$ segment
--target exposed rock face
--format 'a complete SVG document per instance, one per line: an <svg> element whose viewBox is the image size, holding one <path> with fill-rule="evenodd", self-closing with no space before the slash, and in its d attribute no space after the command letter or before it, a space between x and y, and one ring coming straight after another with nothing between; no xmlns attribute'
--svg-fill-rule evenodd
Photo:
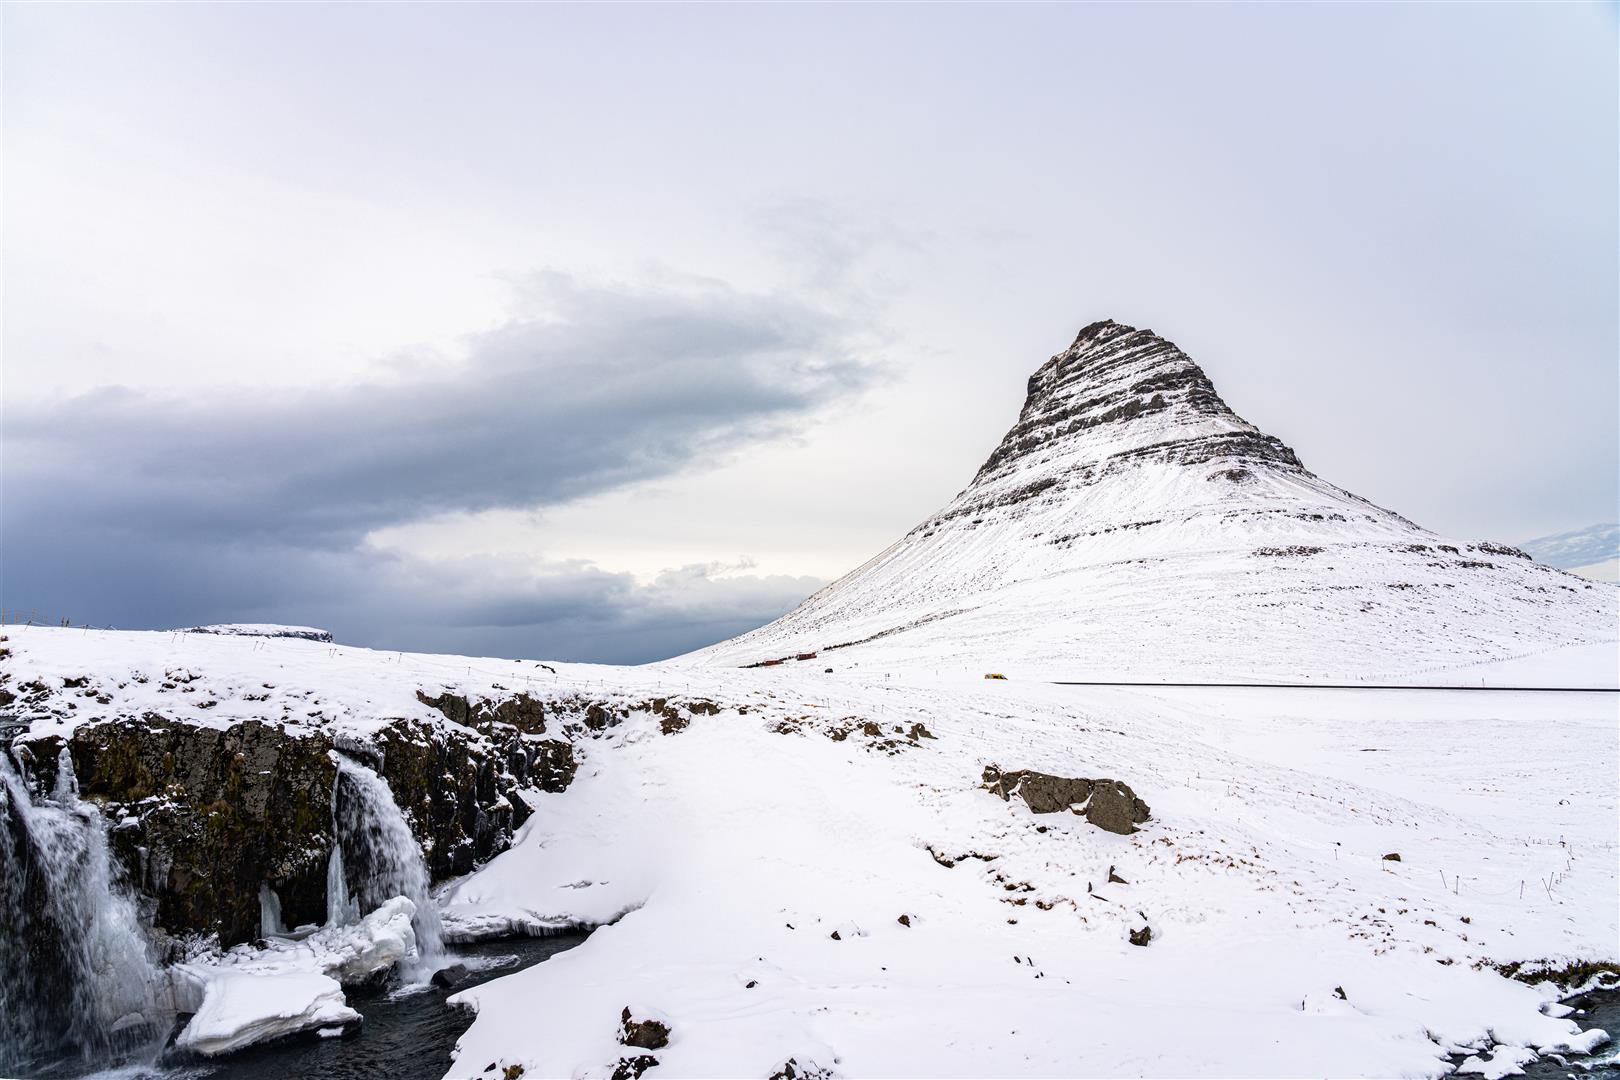
<svg viewBox="0 0 1620 1080"><path fill-rule="evenodd" d="M1033 813L1044 814L1071 811L1106 831L1127 835L1136 831L1136 826L1150 819L1150 808L1125 783L1107 779L1067 778L1030 770L1003 772L995 765L985 767L982 779L985 788L1006 801L1014 795L1021 797Z"/></svg>
<svg viewBox="0 0 1620 1080"><path fill-rule="evenodd" d="M836 649L847 661L999 671L1015 665L1036 666L1073 679L1134 679L1172 672L1209 680L1385 675L1501 658L1571 643L1614 640L1620 602L1583 581L1534 564L1506 544L1450 542L1309 472L1291 448L1234 413L1189 355L1158 334L1105 320L1090 325L1033 374L1018 419L964 490L896 543L770 625L692 655L693 662L769 667Z"/></svg>
<svg viewBox="0 0 1620 1080"><path fill-rule="evenodd" d="M627 1007L622 1010L619 1041L625 1045L650 1050L660 1049L668 1045L670 1029L666 1024L656 1019L634 1020L630 1009Z"/></svg>
<svg viewBox="0 0 1620 1080"><path fill-rule="evenodd" d="M154 925L172 935L217 933L224 946L252 939L260 932L260 884L273 888L287 926L325 921L325 876L332 839L331 798L336 771L329 752L335 748L369 761L387 781L421 845L433 879L464 873L508 847L512 833L529 812L517 789L563 790L572 781L575 765L572 747L565 741L527 738L513 725L490 725L486 734L402 719L386 726L367 744L251 720L219 729L150 715L80 726L67 742L84 798L99 803L113 823L112 846L136 890L151 903ZM32 770L46 785L53 783L60 738L50 736L21 743L32 760Z"/></svg>
<svg viewBox="0 0 1620 1080"><path fill-rule="evenodd" d="M1091 470L1083 479L1089 483L1117 464L1156 460L1191 466L1220 459L1223 469L1247 474L1250 466L1263 465L1300 472L1304 470L1292 449L1238 417L1219 396L1205 373L1178 347L1153 333L1106 320L1084 327L1070 348L1047 361L1029 380L1027 398L1017 422L974 478L973 487L990 489L1016 473L1018 462L1051 454L1084 457ZM1045 486L1020 484L998 493L1003 500L1016 501L1039 494ZM976 503L957 506L956 514L974 512ZM1122 445L1121 436L1129 431L1129 445Z"/></svg>
<svg viewBox="0 0 1620 1080"><path fill-rule="evenodd" d="M251 939L259 930L259 886L266 882L278 893L288 925L324 920L325 867L330 840L330 802L335 773L326 736L293 736L265 723L249 722L218 730L152 716L79 728L67 743L84 798L98 803L115 826L110 833L113 849L137 891L155 902L154 923L171 933L217 931L226 944ZM53 784L60 740L54 737L28 742L35 775Z"/></svg>
<svg viewBox="0 0 1620 1080"><path fill-rule="evenodd" d="M529 808L516 792L529 786L544 791L563 791L572 781L576 765L571 745L565 741L525 739L516 728L491 724L481 731L486 741L464 739L455 730L412 721L399 721L383 729L373 741L381 756L373 765L388 782L397 804L406 812L424 849L424 857L433 880L466 873L508 847L512 832L528 818Z"/></svg>
<svg viewBox="0 0 1620 1080"><path fill-rule="evenodd" d="M659 1064L658 1060L654 1055L643 1055L622 1057L616 1065L610 1080L638 1080L645 1073Z"/></svg>
<svg viewBox="0 0 1620 1080"><path fill-rule="evenodd" d="M498 726L510 726L525 734L545 734L545 703L523 692L495 702L481 699L469 702L467 698L447 692L431 697L418 690L415 697L422 703L438 711L453 723L476 729L487 734Z"/></svg>

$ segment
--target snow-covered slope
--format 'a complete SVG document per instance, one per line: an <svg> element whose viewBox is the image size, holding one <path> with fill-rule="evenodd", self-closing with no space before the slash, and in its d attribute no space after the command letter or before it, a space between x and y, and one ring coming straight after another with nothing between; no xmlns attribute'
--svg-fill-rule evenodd
<svg viewBox="0 0 1620 1080"><path fill-rule="evenodd" d="M952 1076L1444 1076L1450 1053L1494 1053L1488 1073L1530 1052L1596 1045L1553 1001L1555 989L1503 977L1501 969L1587 973L1619 961L1616 702L1612 694L1242 688L1211 690L1072 687L865 668L600 667L376 652L299 640L8 627L0 675L42 699L27 718L34 736L153 711L196 725L331 725L362 741L400 717L432 717L417 692L487 699L543 695L549 724L578 736L579 776L563 793L525 792L532 814L508 851L438 893L450 937L602 924L581 946L459 995L478 1012L445 1075L613 1077L625 1059L656 1058L644 1078ZM1117 836L1064 811L1040 815L981 786L990 765L1127 782L1152 811L1138 832ZM324 955L289 956L221 957L218 967L248 976L330 968ZM242 1030L259 1006L287 1011L279 982L241 985L223 1029ZM622 1010L669 1025L668 1046L642 1051L619 1041ZM175 690L141 674L185 672Z"/></svg>
<svg viewBox="0 0 1620 1080"><path fill-rule="evenodd" d="M1506 545L1448 540L1311 474L1288 447L1240 418L1222 401L1204 372L1175 345L1149 332L1106 321L1091 325L1033 375L1019 419L964 492L892 546L769 626L696 653L688 661L741 666L815 651L847 663L1021 671L1074 679L1361 679L1478 682L1469 666L1577 645L1615 642L1620 593L1538 564ZM1590 681L1612 686L1614 665L1600 665Z"/></svg>

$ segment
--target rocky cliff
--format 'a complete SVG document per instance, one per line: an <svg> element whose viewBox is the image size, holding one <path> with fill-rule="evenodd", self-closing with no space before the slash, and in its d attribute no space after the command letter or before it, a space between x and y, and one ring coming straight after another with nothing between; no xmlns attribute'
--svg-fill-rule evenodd
<svg viewBox="0 0 1620 1080"><path fill-rule="evenodd" d="M563 791L573 779L577 759L568 737L546 737L545 704L524 694L489 703L442 693L430 700L466 718L465 724L398 717L361 736L337 727L316 727L254 718L218 726L147 712L78 723L67 735L29 734L17 740L13 750L44 790L54 786L60 749L66 745L84 798L101 806L110 824L111 848L158 929L170 935L216 935L225 946L259 935L261 886L275 891L286 926L325 921L327 863L331 845L336 750L365 761L385 778L421 846L434 880L467 873L504 849L530 812L523 791ZM46 719L85 687L52 688L41 683L6 692L21 721Z"/></svg>

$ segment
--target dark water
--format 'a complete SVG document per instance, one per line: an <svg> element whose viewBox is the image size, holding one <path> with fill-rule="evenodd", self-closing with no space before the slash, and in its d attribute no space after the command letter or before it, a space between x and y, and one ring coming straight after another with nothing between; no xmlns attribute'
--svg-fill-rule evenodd
<svg viewBox="0 0 1620 1080"><path fill-rule="evenodd" d="M450 1066L453 1044L474 1020L472 1011L447 1005L445 999L460 991L531 965L583 942L585 934L536 938L519 938L455 947L453 962L492 965L473 972L449 990L434 986L408 993L359 990L347 992L348 1003L365 1017L357 1033L343 1037L297 1036L247 1049L218 1061L168 1072L166 1080L181 1080L175 1073L198 1080L368 1080L440 1080Z"/></svg>
<svg viewBox="0 0 1620 1080"><path fill-rule="evenodd" d="M472 1011L447 1005L445 1000L455 993L543 961L584 941L585 933L538 938L520 938L453 946L450 961L477 968L450 988L430 987L404 992L388 988L346 990L347 1003L363 1015L363 1023L349 1036L324 1038L311 1033L295 1035L212 1060L172 1061L156 1066L119 1068L96 1074L91 1080L405 1080L440 1080L450 1067L452 1047L474 1020Z"/></svg>
<svg viewBox="0 0 1620 1080"><path fill-rule="evenodd" d="M1566 1019L1574 1021L1582 1030L1601 1029L1610 1035L1610 1041L1597 1047L1591 1055L1546 1055L1522 1067L1522 1073L1514 1074L1532 1080L1620 1080L1620 1003L1620 988L1591 991L1565 999L1563 1003L1577 1010ZM1452 1066L1459 1066L1470 1054L1458 1054L1452 1058ZM1488 1059L1489 1055L1481 1052L1480 1057Z"/></svg>
<svg viewBox="0 0 1620 1080"><path fill-rule="evenodd" d="M1620 1043L1620 988L1579 995L1565 1003L1580 1007L1578 1012L1569 1017L1583 1029L1600 1028L1611 1035L1611 1041L1599 1047L1588 1057L1571 1056L1562 1066L1549 1055L1525 1066L1523 1075L1530 1080L1564 1080L1570 1076L1587 1080L1620 1080L1620 1061L1615 1054Z"/></svg>

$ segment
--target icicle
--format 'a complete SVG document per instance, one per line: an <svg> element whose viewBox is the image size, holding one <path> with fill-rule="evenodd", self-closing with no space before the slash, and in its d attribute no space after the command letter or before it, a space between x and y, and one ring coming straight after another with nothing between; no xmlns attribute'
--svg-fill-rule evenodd
<svg viewBox="0 0 1620 1080"><path fill-rule="evenodd" d="M261 920L260 934L265 938L285 936L287 931L283 921L280 900L269 884L261 883L258 896L260 907Z"/></svg>
<svg viewBox="0 0 1620 1080"><path fill-rule="evenodd" d="M347 886L341 841L335 836L328 863L326 894L327 914L327 926L347 925L358 921L360 914L357 903L351 899Z"/></svg>

